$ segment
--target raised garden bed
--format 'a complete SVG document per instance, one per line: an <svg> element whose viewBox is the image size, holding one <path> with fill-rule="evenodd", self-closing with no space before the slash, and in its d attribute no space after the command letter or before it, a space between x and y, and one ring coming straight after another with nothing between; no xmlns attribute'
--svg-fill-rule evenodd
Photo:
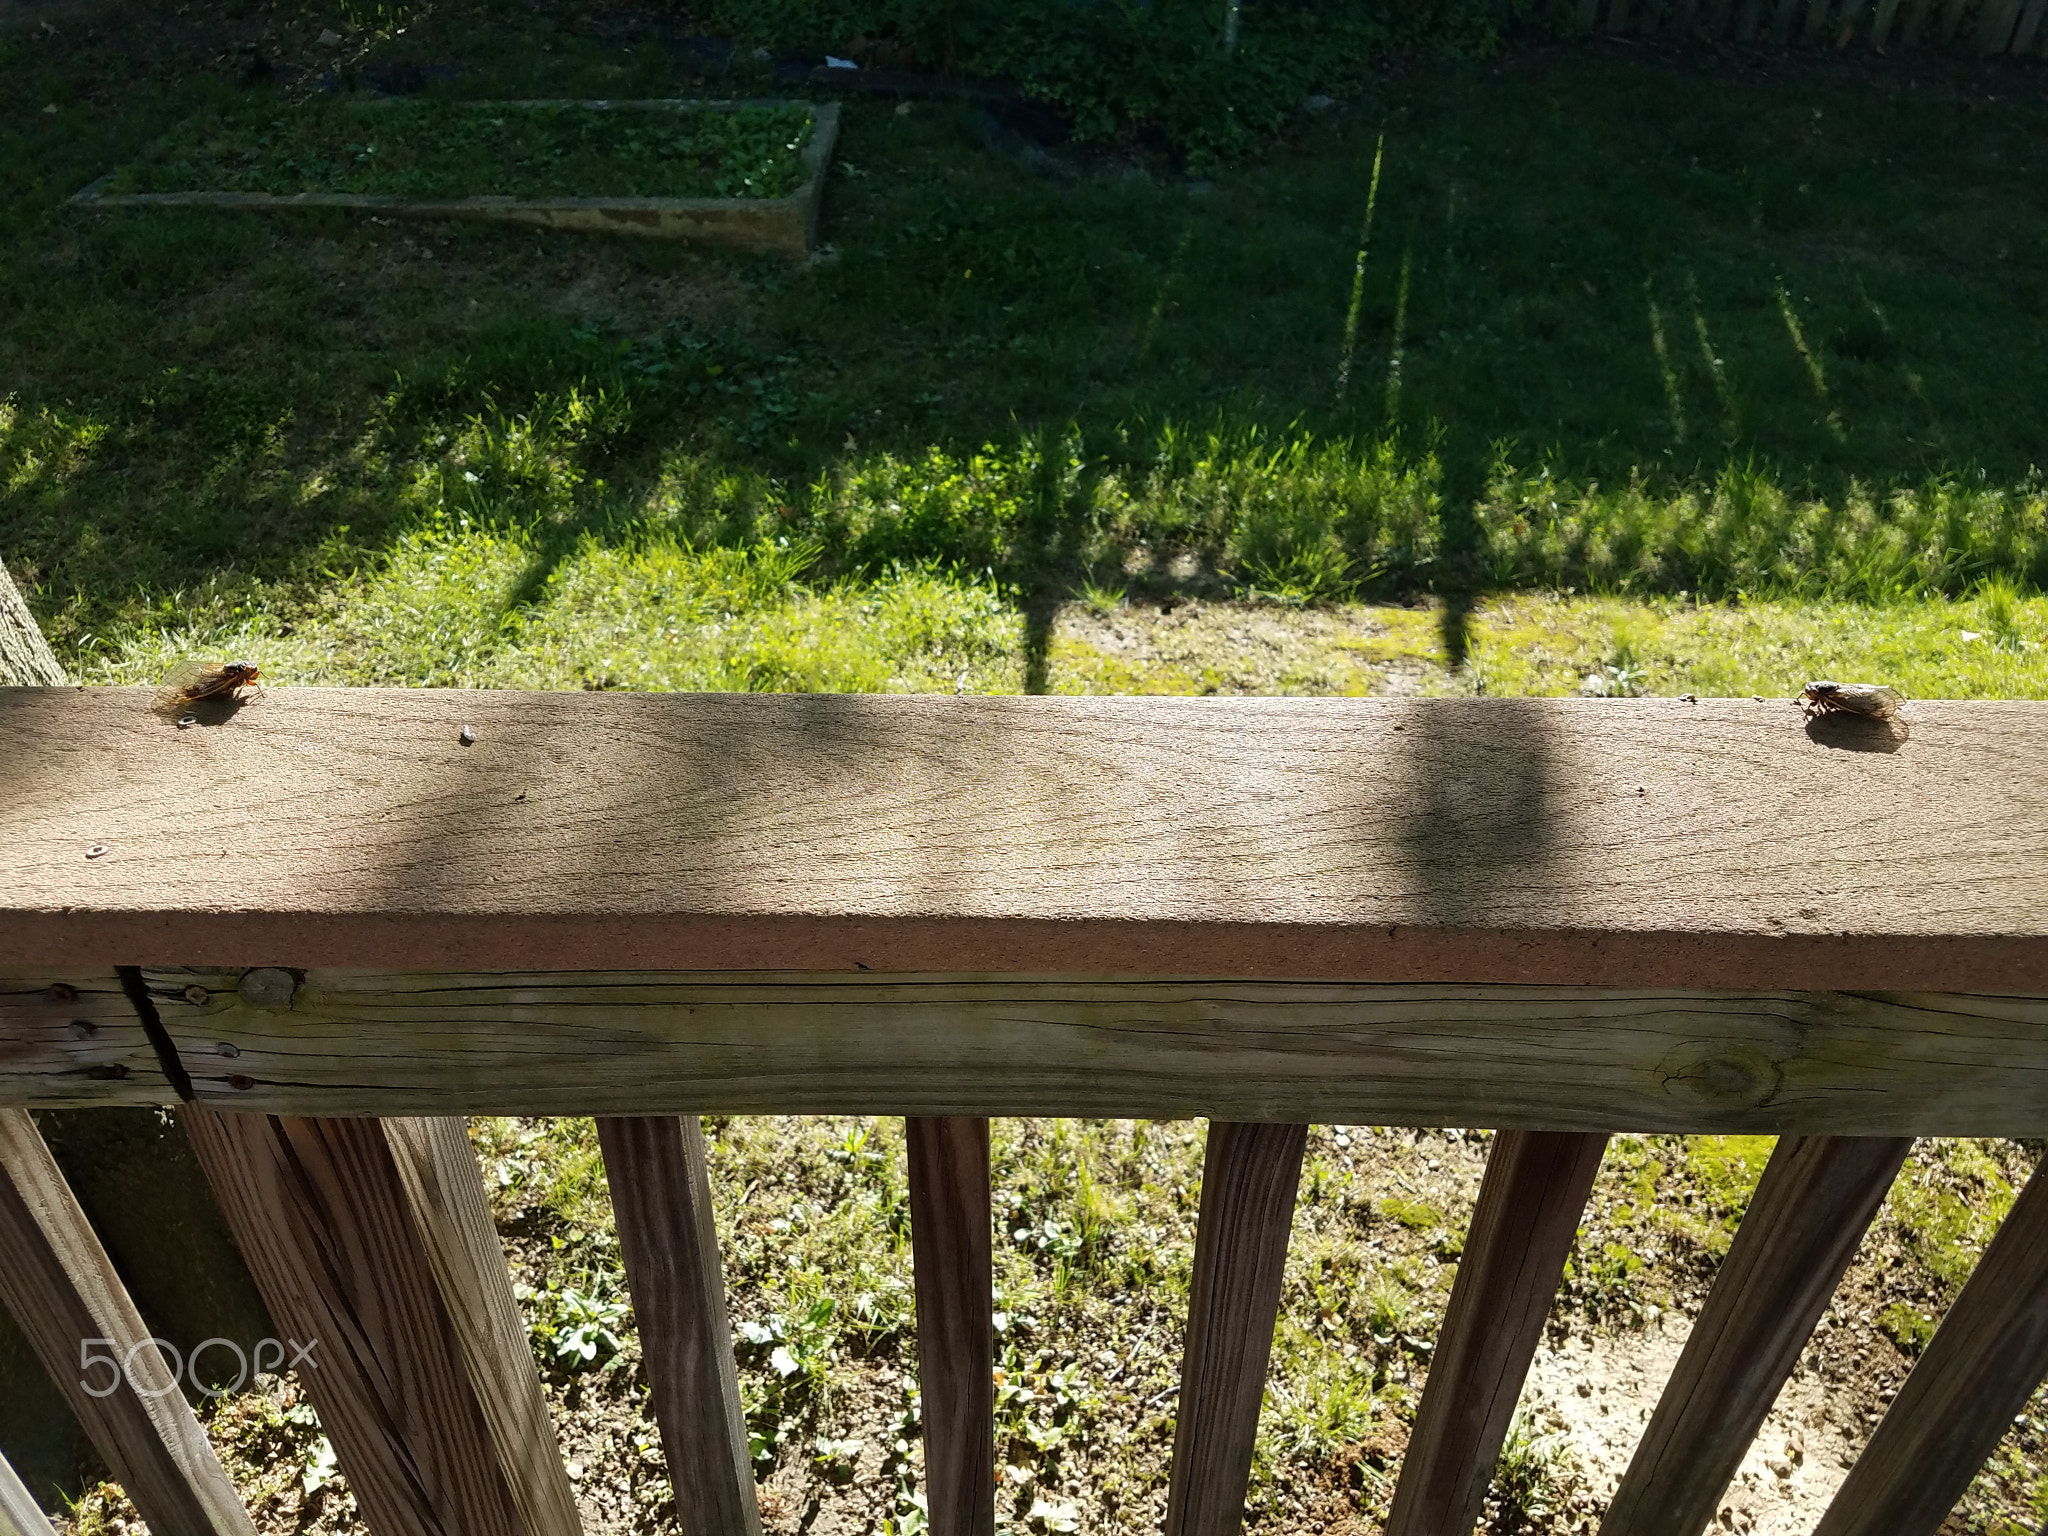
<svg viewBox="0 0 2048 1536"><path fill-rule="evenodd" d="M554 228L614 231L802 254L815 243L824 172L837 136L838 106L803 102L551 101L463 103L375 100L272 110L196 123L158 143L144 157L85 188L71 202L84 207L362 208L395 215L493 219Z"/></svg>

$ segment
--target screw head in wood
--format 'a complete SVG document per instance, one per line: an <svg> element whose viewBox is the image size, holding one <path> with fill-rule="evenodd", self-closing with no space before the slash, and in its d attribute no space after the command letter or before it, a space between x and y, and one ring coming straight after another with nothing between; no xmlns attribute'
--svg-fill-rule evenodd
<svg viewBox="0 0 2048 1536"><path fill-rule="evenodd" d="M230 1086L237 1091L247 1091L253 1089L255 1083L253 1078L240 1074L229 1075L228 1081Z"/></svg>
<svg viewBox="0 0 2048 1536"><path fill-rule="evenodd" d="M186 1001L195 1006L204 1006L210 999L210 992L204 987L197 984L192 984L183 989L183 995Z"/></svg>
<svg viewBox="0 0 2048 1536"><path fill-rule="evenodd" d="M82 1020L74 1020L66 1028L67 1037L74 1040L80 1040L89 1038L97 1033L97 1026L90 1021Z"/></svg>
<svg viewBox="0 0 2048 1536"><path fill-rule="evenodd" d="M298 986L297 978L289 971L279 968L257 968L245 973L239 984L238 991L240 998L249 1006L265 1009L281 1009L290 1005Z"/></svg>
<svg viewBox="0 0 2048 1536"><path fill-rule="evenodd" d="M216 1053L220 1056L226 1058L237 1058L241 1053L239 1047L231 1042L224 1041L216 1043Z"/></svg>
<svg viewBox="0 0 2048 1536"><path fill-rule="evenodd" d="M466 724L461 727L458 739L465 746L474 744L477 739L476 732L471 725Z"/></svg>
<svg viewBox="0 0 2048 1536"><path fill-rule="evenodd" d="M129 1070L125 1064L117 1063L109 1063L95 1066L91 1071L94 1077L103 1080L114 1080L125 1079L129 1074Z"/></svg>
<svg viewBox="0 0 2048 1536"><path fill-rule="evenodd" d="M89 860L95 860L104 856L110 850L106 844L93 844L86 850L85 857Z"/></svg>
<svg viewBox="0 0 2048 1536"><path fill-rule="evenodd" d="M67 983L54 983L46 989L46 998L51 1003L62 1004L76 1001L78 996L77 989Z"/></svg>

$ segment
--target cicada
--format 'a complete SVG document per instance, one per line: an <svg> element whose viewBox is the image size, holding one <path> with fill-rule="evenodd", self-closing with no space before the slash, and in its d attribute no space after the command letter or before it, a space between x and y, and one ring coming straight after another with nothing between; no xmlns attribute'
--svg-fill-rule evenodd
<svg viewBox="0 0 2048 1536"><path fill-rule="evenodd" d="M1903 701L1902 695L1895 689L1885 685L1860 683L1847 684L1818 679L1806 685L1798 699L1808 718L1836 713L1854 714L1878 720L1890 720L1895 718Z"/></svg>
<svg viewBox="0 0 2048 1536"><path fill-rule="evenodd" d="M257 663L238 661L221 662L190 661L176 668L159 691L153 707L160 713L180 714L206 699L238 704L243 697L240 690L255 686L259 671Z"/></svg>

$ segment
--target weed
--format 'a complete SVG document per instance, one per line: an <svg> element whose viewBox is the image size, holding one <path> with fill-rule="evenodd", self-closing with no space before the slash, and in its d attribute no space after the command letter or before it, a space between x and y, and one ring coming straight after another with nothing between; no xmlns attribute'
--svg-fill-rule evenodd
<svg viewBox="0 0 2048 1536"><path fill-rule="evenodd" d="M1495 1509L1489 1528L1504 1533L1549 1530L1564 1512L1574 1486L1581 1480L1568 1435L1559 1430L1539 1431L1523 1410L1517 1409L1498 1462L1488 1501Z"/></svg>

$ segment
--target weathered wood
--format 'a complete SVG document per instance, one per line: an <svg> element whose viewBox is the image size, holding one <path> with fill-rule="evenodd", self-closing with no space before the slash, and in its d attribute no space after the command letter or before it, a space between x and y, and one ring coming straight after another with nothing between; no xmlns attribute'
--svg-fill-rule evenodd
<svg viewBox="0 0 2048 1536"><path fill-rule="evenodd" d="M69 681L41 632L24 597L0 561L0 687L60 687Z"/></svg>
<svg viewBox="0 0 2048 1536"><path fill-rule="evenodd" d="M0 1297L129 1497L157 1536L253 1536L254 1527L178 1386L181 1372L166 1361L79 1208L27 1112L0 1108Z"/></svg>
<svg viewBox="0 0 2048 1536"><path fill-rule="evenodd" d="M1978 18L1975 40L1976 51L1981 55L1990 56L2005 52L2012 39L2020 9L2020 0L1984 0Z"/></svg>
<svg viewBox="0 0 2048 1536"><path fill-rule="evenodd" d="M1817 1527L1814 1536L1934 1536L2048 1372L2048 1165L2031 1177Z"/></svg>
<svg viewBox="0 0 2048 1536"><path fill-rule="evenodd" d="M1879 0L1869 38L1869 45L1873 51L1883 51L1889 43L1892 29L1901 0Z"/></svg>
<svg viewBox="0 0 2048 1536"><path fill-rule="evenodd" d="M278 1113L378 1114L660 1112L1131 1115L1556 1129L1755 1133L2030 1135L2048 1114L2048 1000L1949 995L1740 994L1503 987L1357 986L1257 981L1113 982L1083 979L642 973L446 975L313 970L278 1007L250 1006L231 972L148 972L149 990L203 1103Z"/></svg>
<svg viewBox="0 0 2048 1536"><path fill-rule="evenodd" d="M2044 14L2048 14L2048 0L2027 0L2013 36L2011 51L2015 56L2025 56L2031 52L2039 35Z"/></svg>
<svg viewBox="0 0 2048 1536"><path fill-rule="evenodd" d="M1386 1525L1386 1536L1464 1536L1478 1519L1522 1387L1549 1312L1607 1141L1605 1134L1555 1134L1501 1131L1495 1139Z"/></svg>
<svg viewBox="0 0 2048 1536"><path fill-rule="evenodd" d="M1306 1130L1303 1124L1259 1124L1212 1120L1208 1129L1194 1265L1183 1357L1165 1536L1235 1536L1240 1529L1281 1291Z"/></svg>
<svg viewBox="0 0 2048 1536"><path fill-rule="evenodd" d="M1601 1526L1602 1536L1650 1536L1704 1530L1831 1298L1913 1144L1911 1138L1786 1137L1779 1141L1691 1335Z"/></svg>
<svg viewBox="0 0 2048 1536"><path fill-rule="evenodd" d="M182 1110L185 1126L274 1319L284 1333L290 1367L308 1350L298 1380L311 1399L373 1536L527 1536L417 1226L416 1217L382 1126L371 1119L289 1119L215 1112L191 1103Z"/></svg>
<svg viewBox="0 0 2048 1536"><path fill-rule="evenodd" d="M526 1536L576 1536L582 1526L534 1362L527 1329L513 1296L506 1254L493 1221L482 1177L462 1118L389 1118L383 1125L427 1257Z"/></svg>
<svg viewBox="0 0 2048 1536"><path fill-rule="evenodd" d="M933 1536L994 1536L992 1249L989 1122L980 1117L911 1117L906 1128L928 1516Z"/></svg>
<svg viewBox="0 0 2048 1536"><path fill-rule="evenodd" d="M276 689L221 721L180 730L149 710L147 690L0 690L0 965L179 964L972 971L1638 986L1857 987L2048 993L2048 773L2048 703L1916 701L1910 731L1856 718L1803 722L1787 700L978 698Z"/></svg>
<svg viewBox="0 0 2048 1536"><path fill-rule="evenodd" d="M667 1458L680 1525L694 1536L758 1536L760 1525L749 1461L702 1131L696 1115L598 1118L597 1123L652 1402Z"/></svg>
<svg viewBox="0 0 2048 1536"><path fill-rule="evenodd" d="M53 1528L28 1490L4 1456L0 1456L0 1536L54 1536Z"/></svg>
<svg viewBox="0 0 2048 1536"><path fill-rule="evenodd" d="M30 1108L136 1106L174 1103L178 1096L165 1077L158 1055L112 968L70 971L61 968L24 974L0 974L0 1103Z"/></svg>

